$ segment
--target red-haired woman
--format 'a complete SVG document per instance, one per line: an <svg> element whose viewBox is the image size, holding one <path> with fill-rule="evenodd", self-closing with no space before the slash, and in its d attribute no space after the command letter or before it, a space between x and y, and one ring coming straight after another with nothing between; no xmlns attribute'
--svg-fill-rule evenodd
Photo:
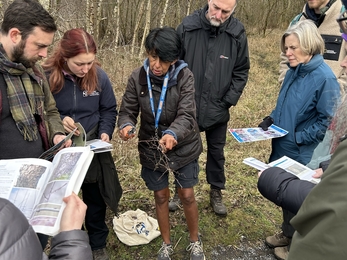
<svg viewBox="0 0 347 260"><path fill-rule="evenodd" d="M79 122L84 128L87 134L87 140L97 138L109 142L113 134L117 115L115 95L109 79L105 72L101 69L96 58L97 46L92 36L82 29L73 29L66 32L58 43L53 53L45 62L43 66L48 75L50 86L66 132L70 132L76 127L74 123ZM106 203L115 213L122 193L114 163L110 152L95 154L82 186L82 197L88 208L86 213L85 226L88 232L91 247L93 251L94 259L108 259L106 249L106 239L108 235L108 228L105 222Z"/></svg>

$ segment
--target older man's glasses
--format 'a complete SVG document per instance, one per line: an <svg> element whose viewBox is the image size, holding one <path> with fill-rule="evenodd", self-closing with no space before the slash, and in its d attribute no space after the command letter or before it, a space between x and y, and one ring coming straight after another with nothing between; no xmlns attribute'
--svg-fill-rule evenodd
<svg viewBox="0 0 347 260"><path fill-rule="evenodd" d="M336 20L338 23L340 27L342 33L347 34L347 11L346 11L342 13L341 13L339 17L339 18L336 19Z"/></svg>

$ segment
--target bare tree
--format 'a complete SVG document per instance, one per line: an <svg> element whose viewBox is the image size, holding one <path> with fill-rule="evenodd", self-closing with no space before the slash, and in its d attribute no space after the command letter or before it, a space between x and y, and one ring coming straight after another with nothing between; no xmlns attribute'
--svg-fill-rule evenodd
<svg viewBox="0 0 347 260"><path fill-rule="evenodd" d="M146 21L145 26L141 43L140 47L139 58L141 58L143 54L144 44L145 38L150 28L151 18L151 10L152 0L148 0L147 4L146 13Z"/></svg>
<svg viewBox="0 0 347 260"><path fill-rule="evenodd" d="M126 0L39 0L47 9L55 19L58 27L57 39L64 32L72 28L83 27L94 36L99 43L99 46L107 46L132 45L131 53L137 53L136 48L140 43L150 28L165 25L175 27L180 23L185 16L191 14L193 10L199 9L207 4L207 0ZM263 34L269 29L278 28L284 29L289 23L294 16L302 11L303 6L306 1L302 0L250 0L246 1L239 1L235 16L242 21L245 26L248 33ZM3 16L3 12L13 0L0 0L0 21Z"/></svg>
<svg viewBox="0 0 347 260"><path fill-rule="evenodd" d="M41 0L40 2L43 7L48 10L50 5L50 0Z"/></svg>
<svg viewBox="0 0 347 260"><path fill-rule="evenodd" d="M266 31L268 28L269 23L271 18L271 14L273 14L273 11L278 2L276 1L270 2L272 1L269 1L265 4L267 5L265 9L266 11L263 15L264 18L262 28L261 27L263 36L267 35L266 34Z"/></svg>
<svg viewBox="0 0 347 260"><path fill-rule="evenodd" d="M85 17L86 19L85 23L85 27L88 32L92 32L92 20L91 16L93 5L93 3L90 3L94 0L86 0L86 4Z"/></svg>
<svg viewBox="0 0 347 260"><path fill-rule="evenodd" d="M102 1L104 0L95 0L96 10L96 15L94 21L94 37L98 40L99 40L104 36L100 35L100 20L103 19L102 12Z"/></svg>
<svg viewBox="0 0 347 260"><path fill-rule="evenodd" d="M119 35L120 27L119 29L120 14L119 10L120 0L117 0L116 3L114 10L114 15L116 18L116 26L115 43L115 47L119 46L118 45Z"/></svg>
<svg viewBox="0 0 347 260"><path fill-rule="evenodd" d="M136 43L137 36L140 23L142 19L142 17L144 10L144 4L145 0L143 0L142 2L141 0L139 11L138 9L139 15L138 13L137 19L134 30L132 41L131 50L131 54L134 54L134 50Z"/></svg>
<svg viewBox="0 0 347 260"><path fill-rule="evenodd" d="M191 0L187 0L187 10L186 15L188 16L190 13L191 4Z"/></svg>
<svg viewBox="0 0 347 260"><path fill-rule="evenodd" d="M166 16L168 5L169 0L166 0L165 2L164 9L163 9L159 25L159 27L163 27L164 20Z"/></svg>

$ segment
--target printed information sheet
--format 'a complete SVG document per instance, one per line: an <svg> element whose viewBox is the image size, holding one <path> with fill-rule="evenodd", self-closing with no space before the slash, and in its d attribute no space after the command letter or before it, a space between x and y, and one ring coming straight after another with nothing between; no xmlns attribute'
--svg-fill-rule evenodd
<svg viewBox="0 0 347 260"><path fill-rule="evenodd" d="M265 131L261 128L260 127L254 128L245 128L231 129L230 127L229 131L234 138L240 143L259 141L275 138L282 137L289 133L285 130L273 124L267 129L269 130Z"/></svg>
<svg viewBox="0 0 347 260"><path fill-rule="evenodd" d="M261 171L262 171L270 167L277 167L281 168L294 175L303 180L306 180L316 184L320 182L320 179L312 177L315 173L315 171L286 156L284 156L279 159L267 164L256 159L252 157L245 158L242 163L244 163Z"/></svg>

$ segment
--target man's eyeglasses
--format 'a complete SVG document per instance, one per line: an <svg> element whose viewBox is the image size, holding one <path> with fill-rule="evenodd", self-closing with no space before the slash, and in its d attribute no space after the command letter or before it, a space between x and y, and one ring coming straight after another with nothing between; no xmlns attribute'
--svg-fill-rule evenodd
<svg viewBox="0 0 347 260"><path fill-rule="evenodd" d="M340 14L340 15L336 20L338 23L340 27L342 33L347 34L347 11L344 12Z"/></svg>

